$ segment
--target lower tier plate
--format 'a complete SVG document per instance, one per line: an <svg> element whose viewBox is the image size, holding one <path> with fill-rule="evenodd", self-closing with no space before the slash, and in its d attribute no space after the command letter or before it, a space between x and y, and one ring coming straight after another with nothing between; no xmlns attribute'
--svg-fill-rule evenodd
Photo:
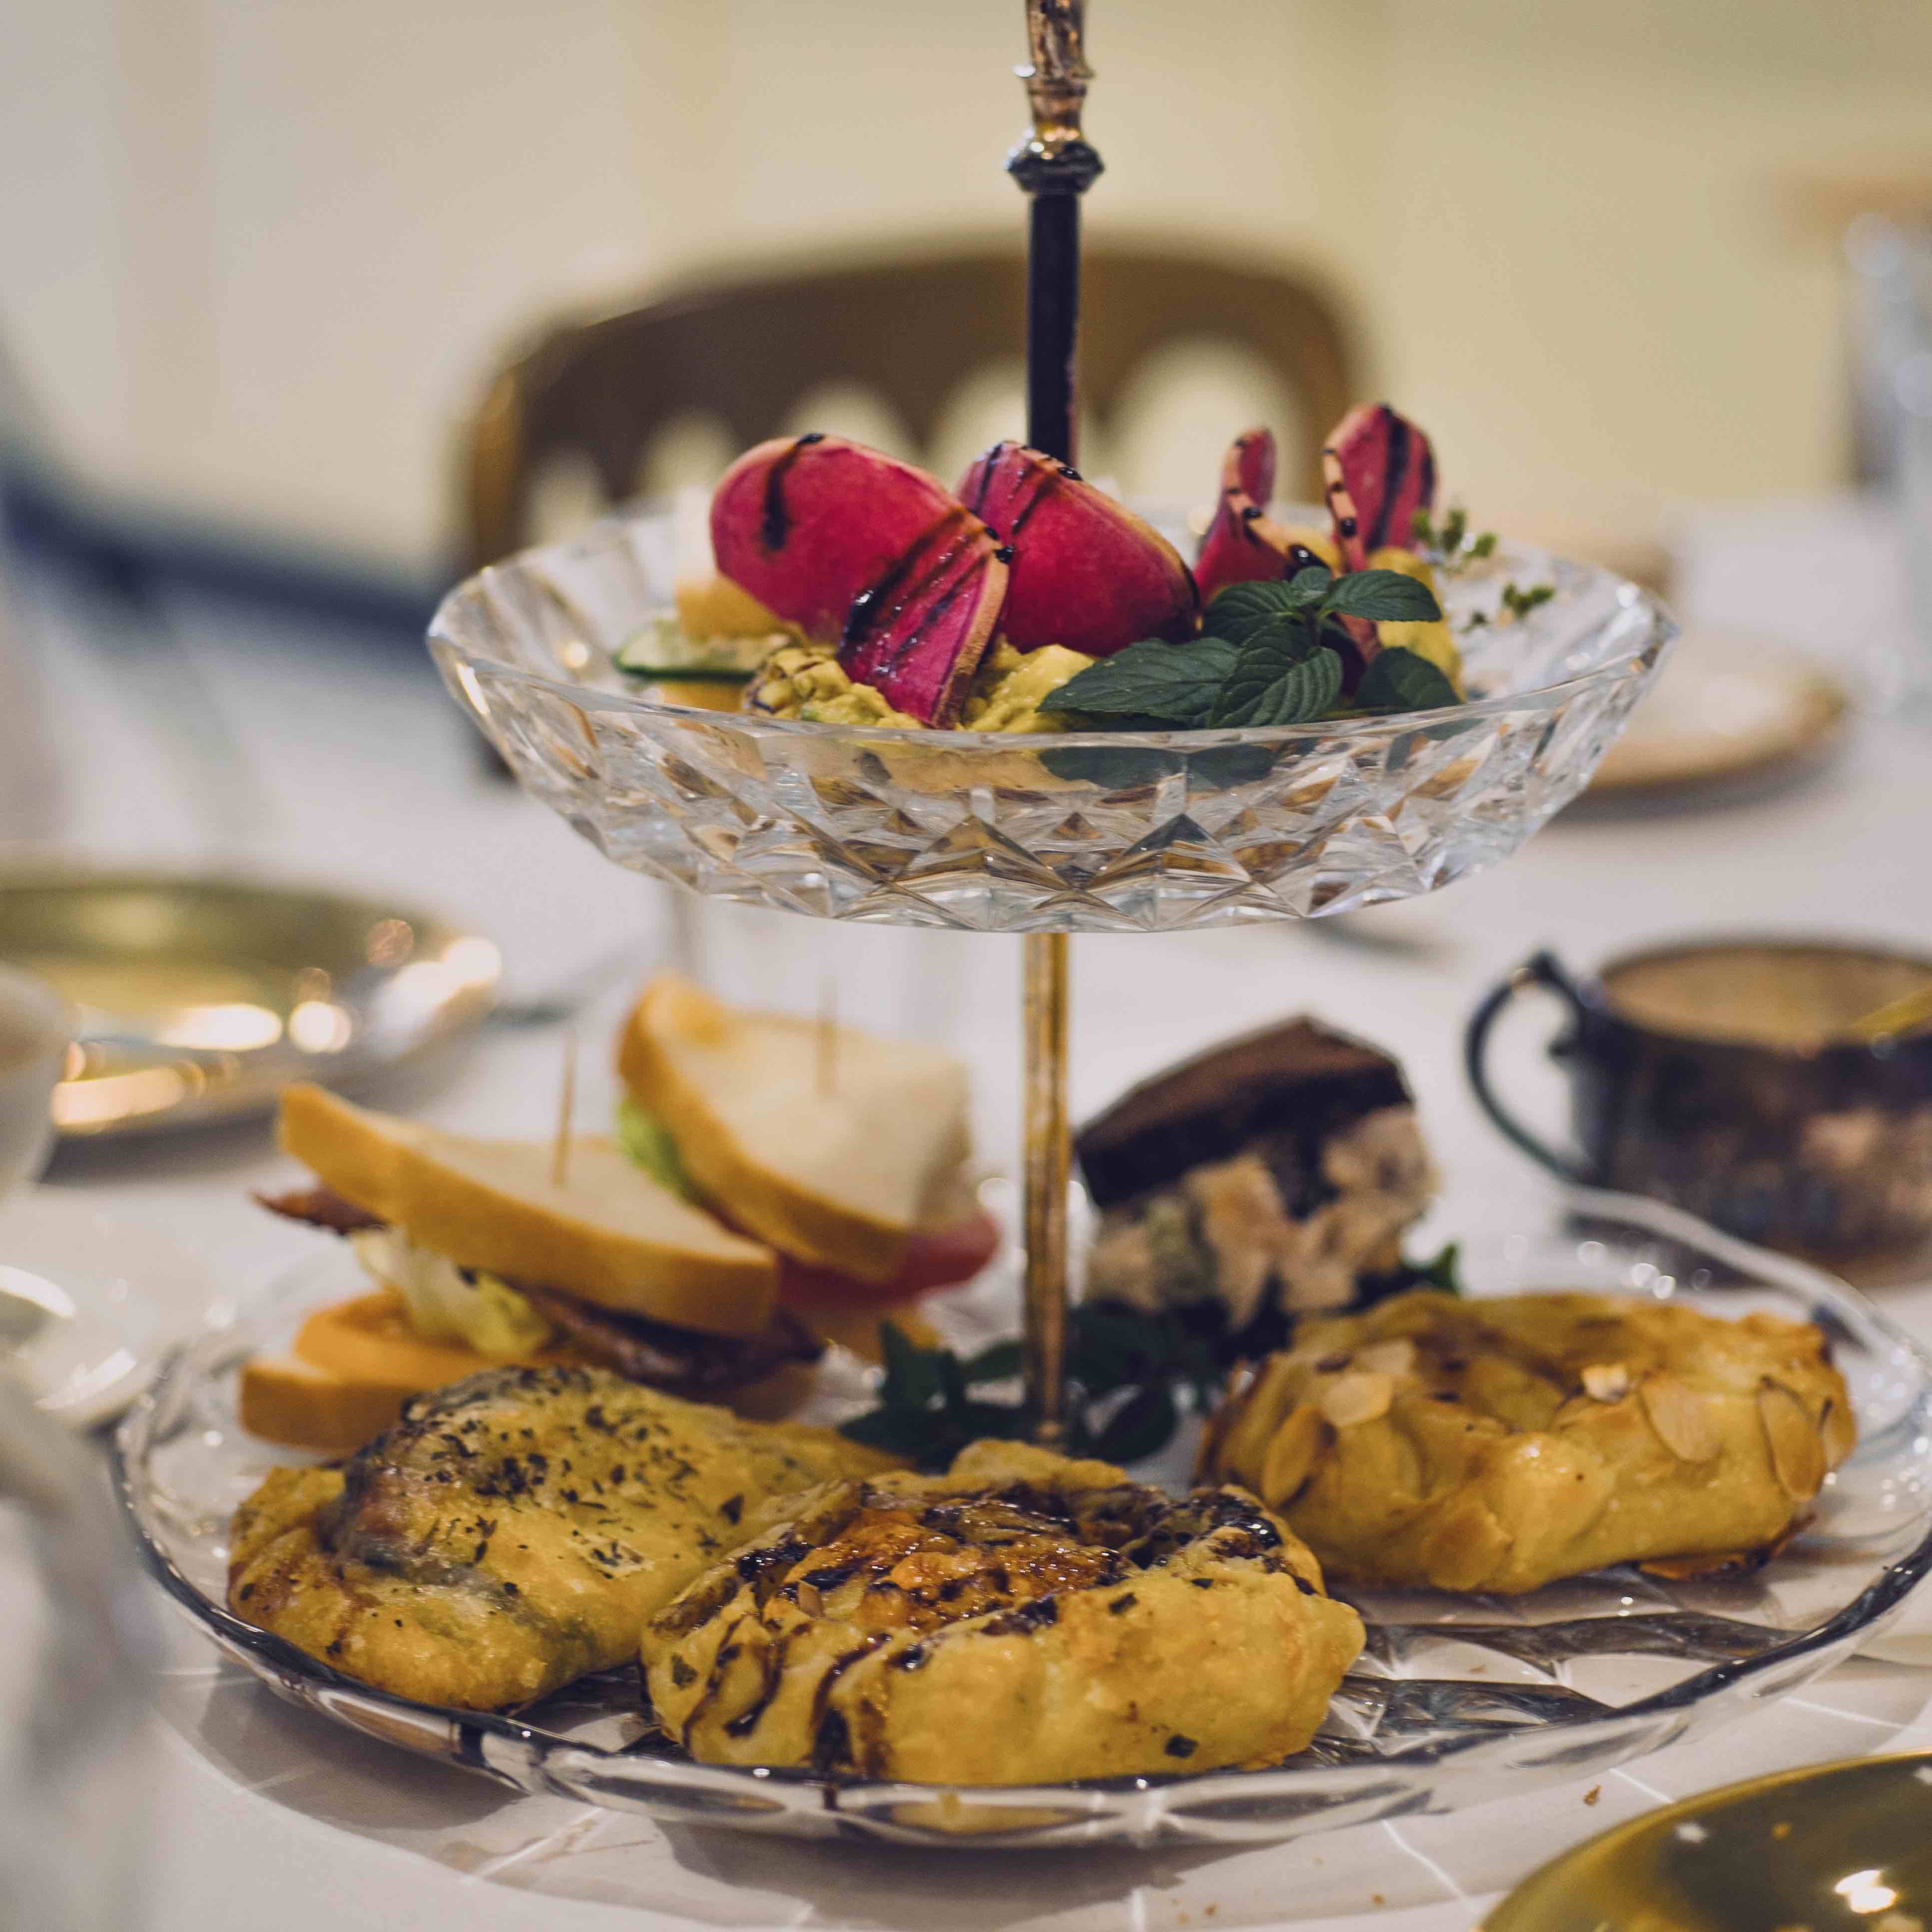
<svg viewBox="0 0 1932 1932"><path fill-rule="evenodd" d="M360 1276L334 1251L298 1270L235 1322L180 1352L121 1426L114 1447L117 1490L150 1570L218 1648L279 1695L403 1750L448 1760L508 1786L675 1821L812 1838L860 1837L911 1844L1035 1846L1267 1841L1421 1810L1444 1810L1598 1772L1709 1730L1819 1676L1883 1624L1932 1565L1932 1364L1878 1312L1826 1274L1720 1235L1676 1210L1617 1195L1576 1193L1562 1216L1466 1244L1464 1274L1478 1294L1561 1288L1684 1300L1725 1316L1760 1310L1821 1324L1850 1390L1861 1437L1800 1534L1760 1570L1667 1582L1626 1568L1570 1580L1523 1598L1349 1592L1368 1625L1368 1642L1312 1748L1279 1768L1009 1789L947 1788L693 1764L656 1732L629 1669L586 1680L512 1715L441 1710L376 1692L232 1616L224 1606L228 1519L279 1454L240 1430L235 1407L238 1365L256 1350L284 1346L304 1310L356 1290Z"/></svg>

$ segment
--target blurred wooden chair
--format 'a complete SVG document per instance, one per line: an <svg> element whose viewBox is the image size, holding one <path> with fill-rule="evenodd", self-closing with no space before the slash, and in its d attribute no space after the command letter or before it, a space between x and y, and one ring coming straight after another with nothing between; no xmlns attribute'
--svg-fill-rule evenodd
<svg viewBox="0 0 1932 1932"><path fill-rule="evenodd" d="M587 460L610 502L635 494L642 460L662 430L696 412L717 419L739 449L779 432L791 407L822 384L850 384L876 394L896 411L921 448L929 446L946 403L975 372L1023 353L1025 267L1018 253L988 245L943 256L799 271L674 294L637 310L556 326L494 378L472 430L466 453L466 564L478 568L530 542L532 485L559 458ZM1318 436L1355 399L1356 360L1349 333L1330 296L1312 282L1278 267L1243 268L1173 250L1103 244L1089 246L1084 262L1082 401L1100 426L1108 427L1148 358L1167 346L1204 339L1240 346L1256 356L1298 400L1309 446L1283 451L1283 491L1319 500Z"/></svg>

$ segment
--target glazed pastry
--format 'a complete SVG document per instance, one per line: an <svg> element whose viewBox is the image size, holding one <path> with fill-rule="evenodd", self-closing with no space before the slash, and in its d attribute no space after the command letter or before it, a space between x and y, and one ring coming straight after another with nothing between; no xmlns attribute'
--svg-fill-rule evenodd
<svg viewBox="0 0 1932 1932"><path fill-rule="evenodd" d="M1241 1329L1272 1295L1286 1310L1337 1307L1354 1300L1360 1276L1398 1266L1401 1234L1427 1210L1437 1185L1400 1066L1378 1050L1304 1018L1228 1042L1134 1088L1077 1134L1076 1156L1101 1221L1088 1268L1086 1294L1150 1310L1217 1298L1226 1306L1229 1328Z"/></svg>
<svg viewBox="0 0 1932 1932"><path fill-rule="evenodd" d="M793 1518L710 1570L645 1625L641 1649L651 1699L665 1731L702 1762L790 1766L924 1782L999 1784L1271 1764L1306 1745L1364 1638L1356 1612L1323 1594L1319 1567L1278 1519L1236 1488L1204 1488L1178 1502L1102 1462L1072 1461L1028 1446L985 1441L964 1450L946 1477L896 1476L826 1486Z"/></svg>
<svg viewBox="0 0 1932 1932"><path fill-rule="evenodd" d="M338 1468L278 1468L237 1510L232 1531L229 1608L347 1674L398 1695L432 1704L490 1709L526 1702L632 1655L642 1620L762 1520L771 1502L839 1476L886 1469L892 1460L824 1429L754 1422L658 1393L602 1370L560 1368L490 1370L408 1404L401 1421Z"/></svg>
<svg viewBox="0 0 1932 1932"><path fill-rule="evenodd" d="M1634 1561L1708 1568L1770 1551L1789 1534L1856 1439L1849 1397L1816 1328L1757 1312L1724 1320L1673 1303L1568 1292L1466 1300L1415 1290L1358 1315L1304 1322L1293 1349L1268 1358L1228 1400L1213 1424L1202 1462L1207 1476L1246 1483L1277 1508L1334 1573L1364 1582L1514 1594L1610 1564Z"/></svg>

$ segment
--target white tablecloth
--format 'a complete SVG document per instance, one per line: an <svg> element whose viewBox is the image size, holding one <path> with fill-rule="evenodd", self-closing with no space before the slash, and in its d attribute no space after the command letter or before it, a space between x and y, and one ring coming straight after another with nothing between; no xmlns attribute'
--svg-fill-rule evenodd
<svg viewBox="0 0 1932 1932"><path fill-rule="evenodd" d="M452 1771L414 1763L282 1706L228 1672L182 1627L159 1708L153 1923L168 1932L275 1923L280 1932L460 1923L479 1929L670 1925L1086 1928L1297 1925L1372 1916L1377 1932L1462 1932L1493 1894L1561 1846L1653 1803L1775 1765L1877 1748L1921 1713L1932 1676L1868 1658L1708 1742L1534 1800L1231 1854L913 1856L689 1832L507 1794ZM1436 1229L1537 1210L1548 1184L1480 1119L1460 1073L1460 1025L1481 990L1546 942L1581 967L1652 938L1718 928L1823 932L1932 942L1924 828L1932 820L1932 736L1904 723L1868 720L1828 769L1772 796L1690 813L1568 816L1508 866L1428 900L1310 928L1272 927L1197 937L1091 939L1075 949L1074 1105L1084 1112L1168 1060L1235 1030L1304 1009L1387 1044L1408 1068L1448 1186ZM640 976L664 955L664 896L612 868L543 811L486 778L424 662L202 606L178 613L208 690L247 754L245 770L224 772L156 740L151 699L98 660L58 652L52 699L64 758L66 836L88 850L207 861L382 891L469 920L504 944L514 991L538 989L626 945ZM973 1064L982 1149L1010 1164L1017 1140L1017 944L1004 939L842 928L708 908L703 925L707 974L724 993L810 1010L828 973L850 1020L946 1039ZM1689 616L1761 626L1850 664L1895 630L1891 555L1870 518L1850 506L1704 518L1690 526L1683 603ZM245 1190L280 1170L256 1130L65 1156L52 1181L140 1208L203 1254L216 1292L242 1295L307 1252L312 1238L253 1210ZM493 1029L474 1051L400 1088L392 1103L482 1131L544 1132L557 1088L559 1030ZM611 1098L602 1046L624 999L615 985L582 1018L581 1118L602 1119ZM1559 1091L1524 1026L1506 1060L1527 1106L1555 1121ZM1932 1339L1932 1288L1888 1290L1894 1310Z"/></svg>

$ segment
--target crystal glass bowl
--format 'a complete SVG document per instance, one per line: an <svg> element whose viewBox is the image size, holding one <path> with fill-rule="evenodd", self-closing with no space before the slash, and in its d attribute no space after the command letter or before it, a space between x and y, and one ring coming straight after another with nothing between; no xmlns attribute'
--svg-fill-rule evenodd
<svg viewBox="0 0 1932 1932"><path fill-rule="evenodd" d="M676 1821L814 1838L860 1838L924 1845L1066 1845L1271 1840L1424 1810L1447 1810L1593 1774L1708 1730L1818 1676L1880 1628L1932 1565L1932 1364L1881 1316L1828 1276L1713 1232L1679 1210L1624 1196L1582 1194L1547 1225L1480 1230L1466 1246L1467 1277L1488 1293L1560 1288L1686 1300L1725 1316L1759 1309L1822 1324L1850 1390L1861 1438L1798 1536L1760 1570L1666 1581L1627 1567L1573 1579L1524 1597L1353 1591L1369 1639L1312 1748L1277 1768L1000 1790L826 1781L802 1772L698 1766L670 1750L647 1718L634 1668L584 1680L539 1705L503 1715L434 1708L376 1692L232 1616L224 1606L229 1516L278 1456L238 1425L236 1378L248 1354L282 1346L307 1307L355 1289L362 1278L346 1253L303 1268L232 1326L196 1340L177 1357L121 1426L113 1449L118 1492L149 1568L224 1654L279 1694L356 1731L512 1786Z"/></svg>
<svg viewBox="0 0 1932 1932"><path fill-rule="evenodd" d="M1466 654L1472 701L1440 710L1266 730L1010 735L832 726L671 706L614 668L613 653L673 596L676 547L670 518L647 509L608 517L574 540L524 553L458 586L437 611L428 641L449 688L532 790L619 864L717 897L831 919L1018 932L1160 931L1339 912L1425 892L1506 858L1580 790L1657 670L1676 627L1648 593L1603 571L1514 544L1446 583L1444 604ZM1520 621L1507 614L1502 592L1509 583L1554 592Z"/></svg>

